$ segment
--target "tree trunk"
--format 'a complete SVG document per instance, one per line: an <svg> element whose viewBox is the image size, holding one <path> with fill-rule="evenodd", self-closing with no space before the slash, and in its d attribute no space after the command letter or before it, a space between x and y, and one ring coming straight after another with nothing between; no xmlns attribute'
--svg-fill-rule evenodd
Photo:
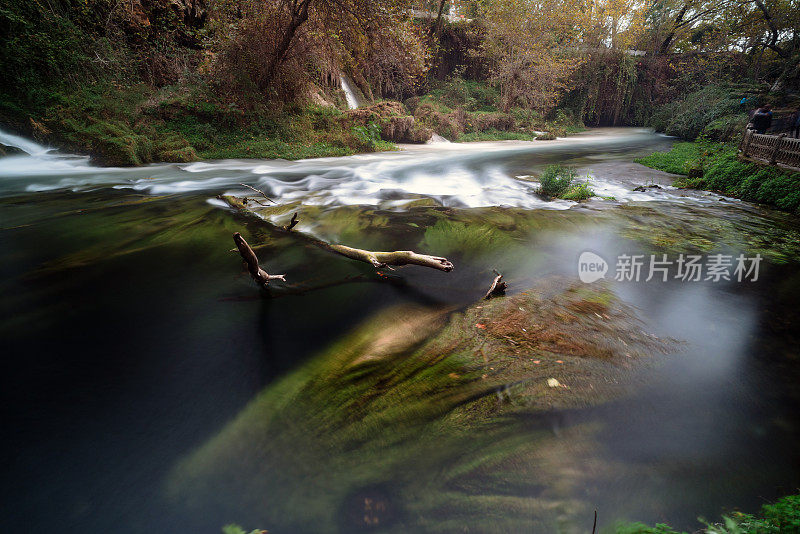
<svg viewBox="0 0 800 534"><path fill-rule="evenodd" d="M271 85L278 69L285 60L288 53L291 47L298 28L308 20L308 11L311 0L292 0L289 5L290 17L290 23L268 66L265 76L260 88L263 91L267 90Z"/></svg>
<svg viewBox="0 0 800 534"><path fill-rule="evenodd" d="M684 17L689 8L689 4L684 4L682 8L677 15L673 23L672 28L662 43L659 49L659 54L666 54L669 49L676 34L678 29L680 28L683 22Z"/></svg>

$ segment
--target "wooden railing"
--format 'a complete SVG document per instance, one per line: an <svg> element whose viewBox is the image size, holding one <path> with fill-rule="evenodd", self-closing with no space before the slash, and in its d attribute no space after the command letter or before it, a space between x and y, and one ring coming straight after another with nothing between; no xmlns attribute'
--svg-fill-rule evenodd
<svg viewBox="0 0 800 534"><path fill-rule="evenodd" d="M740 156L750 161L788 168L800 172L800 139L790 138L786 134L774 135L758 134L751 130L747 130L739 146Z"/></svg>

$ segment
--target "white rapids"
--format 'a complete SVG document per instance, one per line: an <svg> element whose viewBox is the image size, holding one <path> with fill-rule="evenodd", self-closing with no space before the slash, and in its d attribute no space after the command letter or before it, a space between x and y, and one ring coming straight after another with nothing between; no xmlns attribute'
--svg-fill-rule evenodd
<svg viewBox="0 0 800 534"><path fill-rule="evenodd" d="M666 139L647 130L618 128L599 130L554 141L512 141L465 143L437 143L429 145L404 145L400 151L294 161L278 160L233 160L207 161L184 164L156 164L135 168L108 168L91 166L87 157L63 155L24 139L1 132L0 143L18 147L28 153L0 158L0 196L7 196L40 191L61 190L82 191L103 188L128 189L155 195L164 195L206 191L211 195L242 190L241 183L255 186L278 201L295 201L308 205L329 206L362 205L388 209L400 209L416 200L429 199L442 206L453 207L509 206L523 208L568 209L577 203L562 200L546 201L534 193L538 185L533 177L549 163L577 164L591 173L590 185L595 192L619 201L683 200L668 188L636 192L630 182L613 173L596 172L586 161L598 160L599 169L613 161L630 159L632 151L646 152L666 147Z"/></svg>

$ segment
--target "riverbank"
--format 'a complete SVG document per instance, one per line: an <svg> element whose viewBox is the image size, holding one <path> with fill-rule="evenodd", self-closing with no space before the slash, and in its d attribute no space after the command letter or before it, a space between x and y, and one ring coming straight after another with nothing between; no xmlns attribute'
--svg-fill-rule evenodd
<svg viewBox="0 0 800 534"><path fill-rule="evenodd" d="M255 98L244 107L239 101L226 98L201 81L158 88L146 84L126 85L100 83L69 91L55 90L32 102L0 93L0 126L70 153L89 155L94 163L103 166L137 166L157 162L184 162L238 158L291 160L343 156L396 149L396 143L426 143L435 134L451 142L506 140L548 140L583 130L583 125L564 114L556 114L555 120L547 121L533 112L517 109L502 113L497 106L497 92L484 83L471 85L475 91L490 95L477 109L470 108L474 98L468 94L460 100L445 93L436 92L402 102L386 100L348 111L343 91L331 87L312 98L289 104L277 104Z"/></svg>
<svg viewBox="0 0 800 534"><path fill-rule="evenodd" d="M684 176L675 181L676 186L686 188L709 190L748 201L773 206L784 211L797 213L800 208L800 174L775 167L759 165L738 160L736 144L730 143L717 143L700 140L700 141L676 143L670 151L654 153L635 161L652 168Z"/></svg>
<svg viewBox="0 0 800 534"><path fill-rule="evenodd" d="M243 109L232 102L226 102L201 85L159 88L142 84L124 87L103 85L87 87L68 93L53 93L35 106L7 97L0 101L0 121L16 132L35 138L39 142L72 153L90 155L94 164L106 166L136 166L156 162L187 162L200 160L237 158L288 159L341 156L394 148L392 144L381 139L380 131L331 105L293 105L277 108L255 102L251 109Z"/></svg>
<svg viewBox="0 0 800 534"><path fill-rule="evenodd" d="M763 505L758 514L752 514L736 511L722 517L720 521L710 522L702 518L698 520L706 526L694 533L717 534L776 534L800 532L800 495L790 495L779 499L776 503ZM620 534L685 534L685 532L677 530L668 525L661 523L651 527L641 523L623 524L604 532Z"/></svg>

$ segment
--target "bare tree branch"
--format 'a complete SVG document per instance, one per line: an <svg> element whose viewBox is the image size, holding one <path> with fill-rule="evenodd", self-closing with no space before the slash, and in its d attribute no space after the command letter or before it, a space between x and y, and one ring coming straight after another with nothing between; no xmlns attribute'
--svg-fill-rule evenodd
<svg viewBox="0 0 800 534"><path fill-rule="evenodd" d="M280 280L285 282L285 275L270 275L263 269L259 265L258 258L253 250L239 232L233 233L233 239L237 247L242 258L247 266L249 272L254 281L262 287L266 287L271 280Z"/></svg>
<svg viewBox="0 0 800 534"><path fill-rule="evenodd" d="M339 244L332 244L310 235L301 232L291 231L291 233L322 249L356 260L371 264L377 269L393 266L415 265L432 268L446 272L453 271L454 265L444 257L431 256L410 251L370 251L346 246ZM221 198L237 210L247 210L245 199L225 195ZM262 221L279 231L290 232L286 227L277 226L265 220Z"/></svg>
<svg viewBox="0 0 800 534"><path fill-rule="evenodd" d="M493 270L496 276L493 281L489 289L484 297L484 300L488 300L494 297L504 295L507 288L506 282L502 281L503 275L498 272L497 270Z"/></svg>

